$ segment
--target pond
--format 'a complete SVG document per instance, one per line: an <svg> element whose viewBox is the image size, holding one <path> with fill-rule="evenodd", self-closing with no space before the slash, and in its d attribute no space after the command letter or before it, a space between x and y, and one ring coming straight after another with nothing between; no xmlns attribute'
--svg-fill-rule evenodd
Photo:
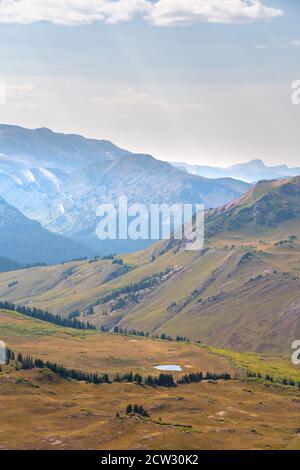
<svg viewBox="0 0 300 470"><path fill-rule="evenodd" d="M178 365L166 364L168 365L158 365L154 366L155 369L163 371L182 371L182 368Z"/></svg>

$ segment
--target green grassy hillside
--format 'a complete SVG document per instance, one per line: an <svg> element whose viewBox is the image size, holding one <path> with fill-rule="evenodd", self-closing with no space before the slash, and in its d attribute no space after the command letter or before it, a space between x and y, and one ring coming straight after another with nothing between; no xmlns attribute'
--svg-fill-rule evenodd
<svg viewBox="0 0 300 470"><path fill-rule="evenodd" d="M206 221L206 229L208 237L212 237L218 234L227 232L242 231L243 235L259 235L269 236L278 230L283 229L288 229L288 225L292 224L289 228L295 224L299 227L300 209L300 176L298 176L287 180L261 181L238 200L221 208L212 210L207 214Z"/></svg>

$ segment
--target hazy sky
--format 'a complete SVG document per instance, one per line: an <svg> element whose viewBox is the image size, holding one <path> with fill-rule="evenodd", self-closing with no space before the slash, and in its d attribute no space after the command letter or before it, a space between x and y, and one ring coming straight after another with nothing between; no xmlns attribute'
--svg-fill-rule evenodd
<svg viewBox="0 0 300 470"><path fill-rule="evenodd" d="M291 99L291 85L294 80L300 80L300 0L46 0L0 0L0 80L6 83L7 104L0 104L0 122L20 125L32 128L45 126L57 131L78 133L91 137L108 139L129 150L151 154L161 159L223 166L260 157L270 164L300 165L300 106L293 105Z"/></svg>

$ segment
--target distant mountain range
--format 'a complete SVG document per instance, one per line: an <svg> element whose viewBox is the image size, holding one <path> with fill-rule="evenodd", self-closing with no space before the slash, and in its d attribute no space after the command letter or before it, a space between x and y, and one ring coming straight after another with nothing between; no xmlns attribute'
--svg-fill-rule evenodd
<svg viewBox="0 0 300 470"><path fill-rule="evenodd" d="M41 263L57 263L63 261L86 256L93 255L93 252L87 248L72 240L53 233L45 229L36 221L30 220L14 207L6 202L1 196L0 199L0 270L19 269L19 263L24 264Z"/></svg>
<svg viewBox="0 0 300 470"><path fill-rule="evenodd" d="M178 168L189 173L209 178L235 178L246 182L253 183L257 182L261 180L281 179L290 177L300 175L300 167L296 168L290 168L286 165L272 166L266 166L262 160L258 159L254 159L246 163L238 164L226 168L186 164L174 162L173 165Z"/></svg>
<svg viewBox="0 0 300 470"><path fill-rule="evenodd" d="M131 153L105 140L87 139L78 135L68 135L55 133L45 128L31 130L16 126L0 125L0 195L19 210L26 216L39 222L47 229L58 234L76 238L101 252L114 251L128 251L128 247L133 250L140 246L130 241L122 245L100 242L95 238L95 228L97 224L96 209L102 203L117 203L120 196L126 195L129 203L143 203L149 205L153 203L204 203L207 208L216 207L237 198L250 187L247 183L229 178L211 179L189 174L167 163L156 159L149 155Z"/></svg>

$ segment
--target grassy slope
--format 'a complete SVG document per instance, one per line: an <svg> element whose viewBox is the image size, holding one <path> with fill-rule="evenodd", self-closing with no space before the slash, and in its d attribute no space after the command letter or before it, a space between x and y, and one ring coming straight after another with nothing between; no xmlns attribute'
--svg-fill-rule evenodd
<svg viewBox="0 0 300 470"><path fill-rule="evenodd" d="M88 318L98 326L103 325L110 327L117 325L130 328L142 329L151 333L167 333L174 336L180 334L217 346L261 352L277 352L289 358L292 340L297 339L296 332L299 321L300 287L300 239L285 243L292 234L300 237L300 222L297 203L300 185L298 177L289 181L261 183L239 201L218 211L214 211L210 220L228 214L228 220L233 221L247 210L246 215L252 225L237 230L229 223L230 230L222 232L207 240L206 252L186 252L176 245L158 257L159 252L166 244L161 243L143 252L128 255L123 259L136 268L126 274L107 281L120 267L108 261L100 261L90 264L86 261L0 274L0 297L22 304L31 304L64 315L77 308L83 311L98 298L119 287L135 282L171 267L176 270L171 277L153 289L143 292L138 304L133 304L114 313L103 315L103 308L95 308L95 315ZM273 208L270 215L275 225L264 225L264 211L268 212L270 204ZM280 223L280 219L292 210L295 217ZM253 230L253 220L262 230ZM18 282L13 287L7 287L10 282ZM71 275L65 276L65 270L71 270ZM200 288L200 294L191 293ZM152 260L153 252L157 258ZM176 301L176 306L170 307Z"/></svg>
<svg viewBox="0 0 300 470"><path fill-rule="evenodd" d="M120 372L127 372L132 369L144 375L154 373L153 365L167 363L180 363L183 369L186 364L186 373L190 370L214 370L220 372L231 368L227 360L212 356L210 352L195 345L184 343L176 343L137 337L128 337L108 334L92 331L86 331L60 327L16 313L2 310L0 314L0 337L7 342L8 347L47 360L60 362L70 368L74 367L85 370L111 373Z"/></svg>
<svg viewBox="0 0 300 470"><path fill-rule="evenodd" d="M300 245L296 244L292 247L275 247L273 241L263 245L256 241L256 248L243 247L223 248L213 249L202 256L189 254L187 269L174 277L151 293L146 295L141 303L127 311L121 312L123 316L120 322L122 326L141 328L151 331L168 333L172 335L180 334L211 344L232 348L265 352L278 352L289 355L291 344L295 337L299 312L299 289ZM207 280L211 278L213 272L217 272L214 279L199 295L190 295L195 288L201 288ZM240 263L241 259L249 251L254 254L253 258ZM167 309L174 300L178 303L179 309ZM120 312L114 316L119 321ZM187 301L186 306L181 305ZM175 255L174 260L178 259Z"/></svg>
<svg viewBox="0 0 300 470"><path fill-rule="evenodd" d="M296 431L299 422L300 408L300 393L298 389L254 381L235 380L228 382L208 383L180 386L174 389L143 387L131 384L92 385L64 380L46 371L15 371L12 366L5 366L0 376L0 414L2 426L0 436L0 448L37 449L70 449L74 448L119 449L138 448L151 449L248 449L299 448L300 443ZM123 337L90 331L80 331L63 328L6 311L0 311L0 336L10 347L72 367L103 371L111 373L124 370L143 373L153 372L153 364L171 362L180 363L186 373L194 370L231 371L259 367L270 373L276 365L279 377L281 373L300 376L298 370L277 359L269 359L258 355L219 350L192 344L179 344L148 339ZM151 414L151 420L123 416L127 403L141 403ZM289 420L282 421L282 416L288 416ZM116 412L120 413L120 418L115 417Z"/></svg>
<svg viewBox="0 0 300 470"><path fill-rule="evenodd" d="M278 380L287 377L300 382L300 369L279 357L255 353L232 351L213 347L191 342L172 342L140 337L116 335L89 330L79 330L57 326L40 320L30 318L18 313L4 310L0 310L0 337L7 342L8 346L18 351L52 361L63 362L66 366L106 372L124 372L133 368L142 374L154 373L153 368L154 364L171 363L180 363L184 371L195 370L208 370L217 372L228 371L232 373L239 370L243 373L247 370L272 375Z"/></svg>
<svg viewBox="0 0 300 470"><path fill-rule="evenodd" d="M108 275L118 268L109 261L99 261L95 263L79 262L62 265L0 274L0 297L22 304L31 304L64 315L76 308L83 310L98 298L116 288L144 278L164 270L168 266L180 269L167 280L153 290L143 293L140 303L102 317L101 311L88 319L99 325L104 324L111 326L118 324L124 327L138 328L151 332L164 332L172 335L183 334L194 340L200 340L210 344L231 348L289 354L297 325L299 297L300 244L295 242L293 246L274 246L275 240L261 243L252 239L248 246L239 246L235 240L233 248L224 241L204 254L191 252L180 251L175 255L172 250L159 257L153 262L149 262L150 253L128 256L125 260L135 264L136 268L124 275L105 283ZM199 296L190 297L191 292L206 285ZM249 252L253 254L252 258L241 263L242 257ZM167 309L174 300L180 309ZM70 268L74 272L66 278L63 273ZM8 289L8 283L15 281L19 282Z"/></svg>

